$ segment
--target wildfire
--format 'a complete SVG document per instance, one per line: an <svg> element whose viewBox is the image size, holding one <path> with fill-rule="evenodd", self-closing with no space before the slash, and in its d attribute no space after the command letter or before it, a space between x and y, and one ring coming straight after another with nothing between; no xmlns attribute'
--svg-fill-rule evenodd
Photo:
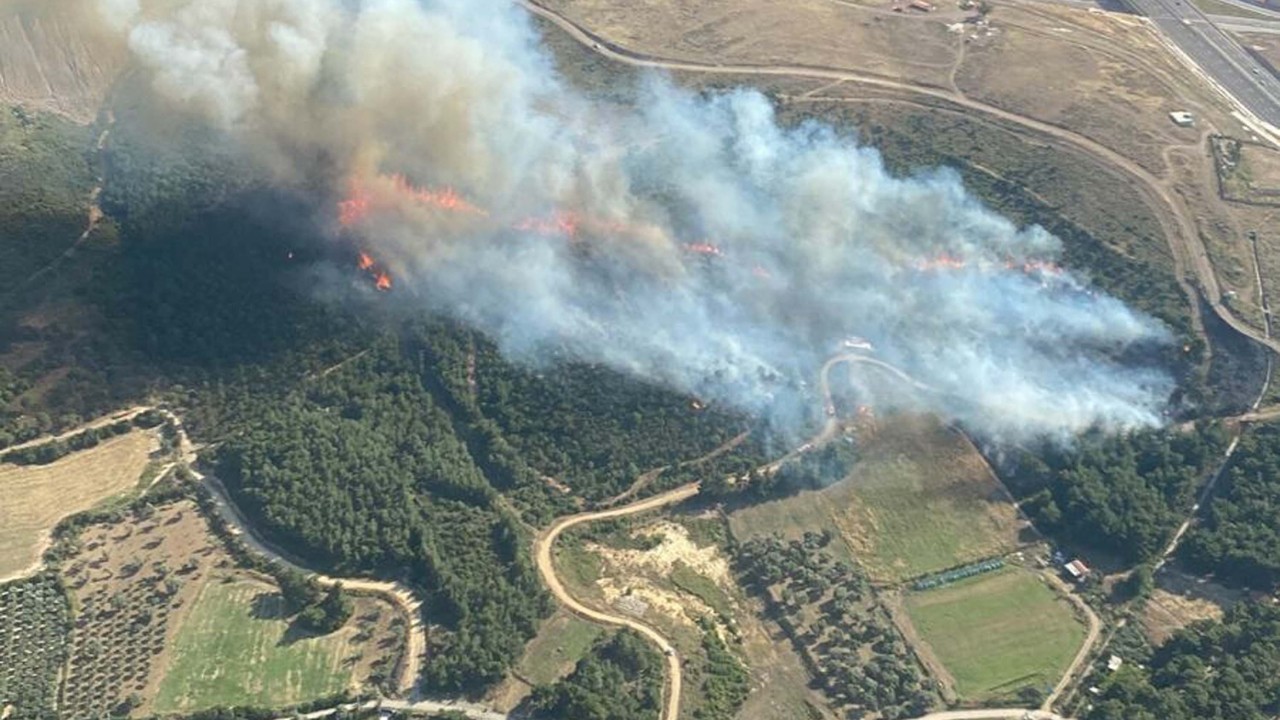
<svg viewBox="0 0 1280 720"><path fill-rule="evenodd" d="M1020 271L1029 275L1060 275L1065 272L1061 267L1049 261L1041 260L1033 260L1015 261L1011 259L1003 263L1004 269ZM914 264L916 269L922 271L958 270L969 267L969 262L961 258L949 255L944 253L933 258L917 260ZM979 263L979 269L990 270L995 265L986 263Z"/></svg>
<svg viewBox="0 0 1280 720"><path fill-rule="evenodd" d="M338 215L339 223L345 227L349 227L359 222L367 216L371 209L371 199L362 184L353 180L350 191L347 197L338 203Z"/></svg>
<svg viewBox="0 0 1280 720"><path fill-rule="evenodd" d="M570 238L578 237L582 221L581 217L577 213L563 211L559 211L548 217L529 217L514 223L513 229L545 236L562 236Z"/></svg>
<svg viewBox="0 0 1280 720"><path fill-rule="evenodd" d="M967 262L962 259L954 257L944 253L932 259L921 259L916 262L917 269L923 271L949 270L962 269L967 266Z"/></svg>
<svg viewBox="0 0 1280 720"><path fill-rule="evenodd" d="M415 186L409 182L405 176L397 174L383 177L393 191L390 198L376 198L358 178L351 181L348 195L338 203L338 222L344 227L350 227L364 220L373 210L395 204L396 199L455 213L487 215L487 212L471 203L451 187L435 189Z"/></svg>
<svg viewBox="0 0 1280 720"><path fill-rule="evenodd" d="M366 252L360 252L358 258L358 268L361 270L369 270L374 266L375 262L373 258Z"/></svg>
<svg viewBox="0 0 1280 720"><path fill-rule="evenodd" d="M392 280L388 273L382 271L375 274L375 288L380 291L386 292L392 288Z"/></svg>
<svg viewBox="0 0 1280 720"><path fill-rule="evenodd" d="M717 246L708 242L701 242L697 243L689 243L684 246L686 251L703 255L719 257L723 256L723 251Z"/></svg>
<svg viewBox="0 0 1280 720"><path fill-rule="evenodd" d="M390 176L393 187L397 193L414 201L419 204L433 207L449 211L486 216L488 212L476 206L465 199L452 188L447 186L440 189L433 189L413 186L404 175L395 174Z"/></svg>

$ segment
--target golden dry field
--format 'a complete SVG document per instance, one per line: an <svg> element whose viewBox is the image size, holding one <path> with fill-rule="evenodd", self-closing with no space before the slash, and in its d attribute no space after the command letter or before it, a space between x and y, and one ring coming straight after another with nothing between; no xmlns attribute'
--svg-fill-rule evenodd
<svg viewBox="0 0 1280 720"><path fill-rule="evenodd" d="M152 431L134 431L89 449L73 453L50 464L41 466L24 466L0 464L0 487L4 487L5 499L0 505L0 578L20 573L37 563L50 531L63 518L89 509L106 499L131 489L138 483L158 443Z"/></svg>

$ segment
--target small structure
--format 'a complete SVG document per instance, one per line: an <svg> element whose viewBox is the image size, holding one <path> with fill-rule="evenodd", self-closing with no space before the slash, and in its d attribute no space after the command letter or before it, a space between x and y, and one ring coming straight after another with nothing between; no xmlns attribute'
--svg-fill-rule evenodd
<svg viewBox="0 0 1280 720"><path fill-rule="evenodd" d="M908 4L908 8L926 13L931 12L935 9L933 4L932 4L926 0L913 0Z"/></svg>
<svg viewBox="0 0 1280 720"><path fill-rule="evenodd" d="M1170 119L1177 125L1180 127L1194 127L1194 117L1191 112L1183 111L1173 111L1169 113Z"/></svg>
<svg viewBox="0 0 1280 720"><path fill-rule="evenodd" d="M1119 655L1111 654L1106 665L1108 671L1113 673L1119 669L1123 664L1123 660Z"/></svg>
<svg viewBox="0 0 1280 720"><path fill-rule="evenodd" d="M1074 581L1078 583L1083 582L1090 575L1090 569L1081 560L1077 558L1065 564L1063 568L1067 575Z"/></svg>

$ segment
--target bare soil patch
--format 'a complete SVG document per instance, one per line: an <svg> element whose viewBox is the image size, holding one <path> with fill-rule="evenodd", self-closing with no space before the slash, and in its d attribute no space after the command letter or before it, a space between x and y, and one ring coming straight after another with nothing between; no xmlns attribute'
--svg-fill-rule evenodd
<svg viewBox="0 0 1280 720"><path fill-rule="evenodd" d="M1146 603L1140 620L1143 631L1153 644L1160 645L1178 630L1198 620L1220 619L1225 611L1241 599L1241 594L1205 579L1187 576L1175 571L1167 570L1158 575L1156 588Z"/></svg>
<svg viewBox="0 0 1280 720"><path fill-rule="evenodd" d="M44 466L23 466L0 464L0 487L4 488L5 497L0 506L0 578L19 573L37 563L50 531L64 517L90 509L103 500L133 488L138 482L158 444L155 433L150 431L134 431L93 448L74 453Z"/></svg>

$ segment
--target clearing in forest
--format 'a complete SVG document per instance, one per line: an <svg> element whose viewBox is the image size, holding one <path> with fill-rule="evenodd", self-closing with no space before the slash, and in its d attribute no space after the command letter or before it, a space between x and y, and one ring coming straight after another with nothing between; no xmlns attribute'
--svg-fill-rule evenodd
<svg viewBox="0 0 1280 720"><path fill-rule="evenodd" d="M805 492L736 511L730 519L735 535L741 540L777 532L794 540L807 531L831 530L843 538L849 556L862 564L872 581L892 583L1007 552L1019 546L1019 533L1023 525L1010 498L968 439L929 416L898 416L881 419L858 434L859 459L846 479L822 490Z"/></svg>
<svg viewBox="0 0 1280 720"><path fill-rule="evenodd" d="M47 465L31 466L0 464L0 488L4 488L4 502L0 504L0 578L18 574L37 563L49 532L64 517L90 509L103 500L131 489L138 483L157 444L154 431L134 431L89 449L73 453Z"/></svg>
<svg viewBox="0 0 1280 720"><path fill-rule="evenodd" d="M355 683L374 684L392 677L404 644L404 620L387 602L378 599L354 596L354 614L345 627L324 638L312 639L290 632L290 622L279 613L281 598L273 583L238 567L193 501L180 501L123 512L118 520L90 525L80 532L75 552L64 564L65 585L77 610L59 709L68 720L93 718L130 712L139 715L203 710L215 706L276 706L312 699ZM324 669L313 668L315 648L325 648Z"/></svg>
<svg viewBox="0 0 1280 720"><path fill-rule="evenodd" d="M1087 632L1067 600L1060 597L1035 574L1020 567L1009 567L997 572L972 577L942 588L907 594L904 605L915 633L954 678L956 691L963 700L980 701L1011 697L1022 690L1051 691L1084 641Z"/></svg>
<svg viewBox="0 0 1280 720"><path fill-rule="evenodd" d="M185 713L213 707L239 705L259 707L282 706L335 694L353 685L353 671L363 655L357 630L351 625L322 637L297 629L285 616L282 597L272 585L245 578L230 578L206 583L180 628L170 651L168 671L161 682L155 704L156 713Z"/></svg>

